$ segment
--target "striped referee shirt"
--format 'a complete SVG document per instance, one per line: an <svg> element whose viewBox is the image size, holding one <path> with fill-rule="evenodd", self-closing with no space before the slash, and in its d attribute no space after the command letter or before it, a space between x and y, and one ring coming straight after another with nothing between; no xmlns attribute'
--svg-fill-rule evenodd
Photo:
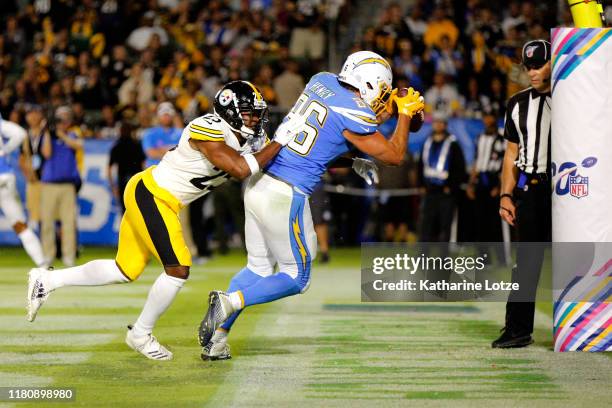
<svg viewBox="0 0 612 408"><path fill-rule="evenodd" d="M478 138L475 164L477 172L482 173L499 173L501 170L506 144L500 131L492 134L482 133Z"/></svg>
<svg viewBox="0 0 612 408"><path fill-rule="evenodd" d="M550 173L551 163L551 93L541 93L530 87L513 95L509 100L506 114L504 136L509 142L518 143L519 147L519 154L515 164L520 170L528 174Z"/></svg>

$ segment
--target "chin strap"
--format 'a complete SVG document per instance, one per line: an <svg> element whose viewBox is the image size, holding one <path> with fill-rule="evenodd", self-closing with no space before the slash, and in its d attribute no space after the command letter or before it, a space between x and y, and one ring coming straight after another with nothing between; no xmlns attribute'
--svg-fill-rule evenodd
<svg viewBox="0 0 612 408"><path fill-rule="evenodd" d="M244 125L242 125L240 129L237 131L247 140L248 140L254 137L255 135L254 131Z"/></svg>

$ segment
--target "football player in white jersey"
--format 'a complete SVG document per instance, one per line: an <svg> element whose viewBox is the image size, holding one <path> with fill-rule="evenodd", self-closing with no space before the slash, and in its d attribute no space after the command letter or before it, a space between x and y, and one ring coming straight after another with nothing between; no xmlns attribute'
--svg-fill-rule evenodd
<svg viewBox="0 0 612 408"><path fill-rule="evenodd" d="M10 155L20 146L27 136L27 131L17 124L9 121L3 120L0 116L0 208L9 222L15 232L18 236L24 248L30 257L38 267L44 268L48 267L47 263L44 256L39 238L26 224L26 218L19 197L16 186L16 177L14 173L14 167L10 162Z"/></svg>
<svg viewBox="0 0 612 408"><path fill-rule="evenodd" d="M257 172L271 160L288 141L292 133L288 131L284 139L279 133L272 142L264 146L265 136L263 125L267 118L267 106L261 94L250 82L234 81L226 85L217 93L214 103L215 113L196 118L185 127L178 145L166 153L159 165L150 167L132 177L127 186L124 195L126 211L121 222L117 255L114 260L95 260L76 267L52 271L36 268L30 271L28 294L28 320L33 322L39 309L52 291L64 286L94 286L130 282L138 278L153 254L162 264L164 269L151 288L143 309L135 324L128 326L126 342L131 348L153 360L171 360L173 354L158 342L152 334L153 327L159 318L168 308L188 277L191 264L191 255L184 241L178 213L181 208L217 187L231 177L243 179Z"/></svg>

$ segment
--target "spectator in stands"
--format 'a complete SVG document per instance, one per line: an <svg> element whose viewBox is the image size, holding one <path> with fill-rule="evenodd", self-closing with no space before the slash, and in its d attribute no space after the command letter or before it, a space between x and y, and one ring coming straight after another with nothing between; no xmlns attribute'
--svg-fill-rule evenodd
<svg viewBox="0 0 612 408"><path fill-rule="evenodd" d="M268 105L277 105L277 95L274 89L273 84L273 76L274 74L272 69L269 64L264 64L260 66L260 67L256 75L253 80L253 84L259 89L262 94Z"/></svg>
<svg viewBox="0 0 612 408"><path fill-rule="evenodd" d="M448 35L441 35L437 47L432 47L427 49L424 55L424 59L427 61L431 61L435 71L445 74L449 78L454 79L458 79L460 71L463 69L463 58L460 52L452 46Z"/></svg>
<svg viewBox="0 0 612 408"><path fill-rule="evenodd" d="M475 76L469 78L467 86L467 93L464 105L463 115L462 116L466 118L478 119L482 119L485 113L491 113L492 111L491 103L489 97L480 92L478 81Z"/></svg>
<svg viewBox="0 0 612 408"><path fill-rule="evenodd" d="M131 101L132 97L132 93L136 93L136 102L139 104L143 104L152 100L154 95L154 87L150 77L144 74L142 65L140 63L136 63L131 67L129 77L123 83L120 88L118 93L119 103L121 105L128 105Z"/></svg>
<svg viewBox="0 0 612 408"><path fill-rule="evenodd" d="M413 44L415 53L419 55L423 52L424 48L424 36L427 29L427 23L423 17L422 8L417 4L412 6L409 15L405 17L405 21L413 37Z"/></svg>
<svg viewBox="0 0 612 408"><path fill-rule="evenodd" d="M22 59L25 53L27 45L25 38L25 31L19 26L17 17L9 15L6 19L4 32L2 35L4 42L5 53L6 52L16 58Z"/></svg>
<svg viewBox="0 0 612 408"><path fill-rule="evenodd" d="M325 49L325 34L321 28L323 21L323 15L319 10L320 2L316 0L302 0L295 3L290 3L294 8L291 13L289 26L293 28L289 47L290 57L299 59L308 58L312 60L322 60Z"/></svg>
<svg viewBox="0 0 612 408"><path fill-rule="evenodd" d="M412 35L408 27L402 18L402 13L400 5L397 3L391 3L384 11L375 33L375 39L377 48L381 53L381 54L389 57L393 56L396 50L397 41L403 39L412 39Z"/></svg>
<svg viewBox="0 0 612 408"><path fill-rule="evenodd" d="M506 14L501 24L502 31L507 34L509 30L518 28L517 27L525 24L525 21L521 13L520 1L511 1L506 10Z"/></svg>
<svg viewBox="0 0 612 408"><path fill-rule="evenodd" d="M204 93L200 84L200 83L192 79L187 82L187 86L183 89L180 89L178 97L176 101L177 108L181 111L184 122L186 123L194 119L210 109L210 104L209 100Z"/></svg>
<svg viewBox="0 0 612 408"><path fill-rule="evenodd" d="M461 98L454 86L449 85L446 79L446 75L440 72L436 72L434 76L434 83L432 87L428 89L425 95L426 107L426 111L430 113L434 111L441 112L444 116L449 117L457 115L460 111L461 107Z"/></svg>
<svg viewBox="0 0 612 408"><path fill-rule="evenodd" d="M107 176L113 195L123 212L125 212L125 206L123 200L123 194L130 178L137 173L144 169L145 156L140 141L137 139L134 127L126 122L122 122L119 127L120 131L120 135L118 139L111 149L107 171Z"/></svg>
<svg viewBox="0 0 612 408"><path fill-rule="evenodd" d="M474 29L482 33L487 47L492 48L503 36L499 21L496 16L491 10L490 8L485 6L480 8L479 16L474 25Z"/></svg>
<svg viewBox="0 0 612 408"><path fill-rule="evenodd" d="M282 73L274 79L274 90L277 96L277 104L282 110L287 111L292 108L295 102L301 94L305 85L302 77L299 72L299 66L297 62L293 60L287 60L284 64L284 69Z"/></svg>
<svg viewBox="0 0 612 408"><path fill-rule="evenodd" d="M425 46L430 48L438 46L439 48L443 36L447 36L450 42L451 49L456 46L459 35L459 31L458 29L451 19L449 19L445 8L439 5L433 12L431 17L428 22L427 29L423 38Z"/></svg>
<svg viewBox="0 0 612 408"><path fill-rule="evenodd" d="M398 50L399 54L395 57L393 67L396 72L396 74L407 78L409 85L420 92L424 92L424 82L420 75L421 59L418 55L414 55L412 51L412 42L407 39L398 40Z"/></svg>
<svg viewBox="0 0 612 408"><path fill-rule="evenodd" d="M102 65L107 85L112 90L116 92L123 83L128 78L129 72L129 66L127 50L124 45L117 45L112 48L112 55L102 60Z"/></svg>
<svg viewBox="0 0 612 408"><path fill-rule="evenodd" d="M145 131L142 138L142 145L146 158L145 167L158 164L165 153L171 148L178 144L182 132L182 128L175 127L174 123L176 112L173 105L169 102L163 102L157 106L157 115L158 125Z"/></svg>
<svg viewBox="0 0 612 408"><path fill-rule="evenodd" d="M97 130L96 134L96 138L103 139L110 139L115 140L119 138L121 134L121 123L116 120L115 113L113 107L109 105L102 106L101 115L101 119L100 123L96 125Z"/></svg>
<svg viewBox="0 0 612 408"><path fill-rule="evenodd" d="M41 153L45 159L41 174L41 239L44 253L48 263L52 263L56 255L56 246L55 223L58 219L61 224L61 250L63 263L67 266L74 266L76 254L76 223L77 215L76 208L77 192L81 184L81 180L77 164L77 154L82 150L83 142L72 129L72 110L65 105L57 109L55 113L56 127L54 131L44 133Z"/></svg>
<svg viewBox="0 0 612 408"><path fill-rule="evenodd" d="M499 117L505 117L505 109L506 95L504 86L502 80L499 76L494 76L490 83L489 97L491 106L491 111L497 112Z"/></svg>
<svg viewBox="0 0 612 408"><path fill-rule="evenodd" d="M143 51L149 44L153 35L156 34L159 36L161 45L165 45L168 44L168 36L165 30L160 26L155 24L156 15L154 11L150 10L145 13L142 19L142 25L131 32L126 42L130 47L137 51Z"/></svg>

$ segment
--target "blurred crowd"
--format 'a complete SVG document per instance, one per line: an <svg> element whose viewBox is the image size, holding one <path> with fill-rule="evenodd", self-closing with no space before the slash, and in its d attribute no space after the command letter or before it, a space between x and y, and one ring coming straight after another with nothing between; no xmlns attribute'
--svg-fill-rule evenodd
<svg viewBox="0 0 612 408"><path fill-rule="evenodd" d="M291 106L303 88L304 76L322 67L326 45L325 23L328 3L323 1L243 0L226 1L158 0L131 2L115 0L67 0L33 1L3 0L0 6L3 28L0 32L0 111L5 118L22 123L28 104L42 104L49 115L60 105L69 105L83 138L118 138L119 122L125 121L143 129L154 123L156 105L167 100L175 105L185 123L211 109L211 101L221 84L234 79L249 79L259 87L270 105L285 109Z"/></svg>
<svg viewBox="0 0 612 408"><path fill-rule="evenodd" d="M519 62L523 43L532 38L549 38L549 28L560 24L571 25L569 10L556 10L557 2L463 0L383 2L374 14L355 0L151 0L133 3L116 0L3 0L0 4L0 114L26 127L32 139L60 124L71 138L116 139L109 167L109 179L119 202L125 177L160 158L187 121L211 110L213 97L224 82L237 79L251 80L261 91L278 118L296 101L310 75L321 70L338 68L327 66L330 29L341 38L358 19L373 23L360 28L351 49L341 51L373 50L392 61L395 86L412 86L425 95L427 120L437 122L430 137L434 147L450 136L446 124L450 118L471 118L485 121L485 134L499 138L498 127L508 96L528 86L528 79ZM455 222L454 238L477 238L471 218L478 207L460 204L477 197L478 169L466 165L461 149L453 149L454 168L461 174L453 174L451 186L427 185L427 166L423 166L424 151L410 153L403 167L382 169L380 189L404 191L409 194L378 194L373 196L338 194L317 195L315 221L326 242L351 245L363 240L407 241L430 233L431 240L450 239L451 222ZM229 183L214 194L212 201L222 220L212 225L206 199L194 205L192 231L215 230L223 253L231 243L231 234L241 231L240 185ZM465 215L459 218L422 209L428 192L453 193L453 213L458 208ZM326 183L361 189L364 182L349 171L336 170L326 175ZM193 237L201 257L211 254L205 238ZM432 217L439 230L422 231L423 218ZM28 168L28 156L22 166L30 183L36 182L36 172ZM38 147L30 144L25 152L33 156ZM74 155L77 167L82 161L82 152ZM495 196L492 184L485 195ZM365 19L355 18L360 14L369 13Z"/></svg>
<svg viewBox="0 0 612 408"><path fill-rule="evenodd" d="M395 80L407 83L425 95L428 112L443 111L449 116L480 119L488 111L503 117L506 98L529 85L527 76L520 66L521 48L528 39L549 39L550 28L561 24L572 26L571 16L568 9L562 10L562 21L557 20L557 2L467 0L463 1L440 0L436 1L416 0L412 2L391 2L379 15L375 25L365 28L363 35L354 45L354 49L368 49L376 51L393 62Z"/></svg>

